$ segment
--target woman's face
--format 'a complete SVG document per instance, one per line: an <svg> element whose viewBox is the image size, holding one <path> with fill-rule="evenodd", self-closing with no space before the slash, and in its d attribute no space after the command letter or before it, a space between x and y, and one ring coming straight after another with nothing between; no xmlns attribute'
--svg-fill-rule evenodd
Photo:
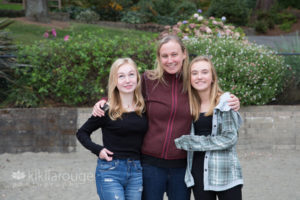
<svg viewBox="0 0 300 200"><path fill-rule="evenodd" d="M197 61L199 62L195 62L191 67L191 86L199 92L210 90L213 82L211 66L209 65L211 64L206 61Z"/></svg>
<svg viewBox="0 0 300 200"><path fill-rule="evenodd" d="M121 95L122 94L126 94L133 93L137 86L137 73L134 67L131 65L127 63L126 63L119 68L117 72L117 87Z"/></svg>
<svg viewBox="0 0 300 200"><path fill-rule="evenodd" d="M172 41L172 40L162 45L160 49L160 56L159 58L162 66L165 71L170 74L174 74L180 71L181 71L184 59L186 58L186 56L185 52L182 51L180 44L179 45L176 41Z"/></svg>

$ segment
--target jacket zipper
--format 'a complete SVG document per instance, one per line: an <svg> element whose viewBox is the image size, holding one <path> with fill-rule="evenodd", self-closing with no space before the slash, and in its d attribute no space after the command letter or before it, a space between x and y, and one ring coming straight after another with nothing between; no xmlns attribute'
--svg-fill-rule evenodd
<svg viewBox="0 0 300 200"><path fill-rule="evenodd" d="M177 104L177 75L176 75L172 82L172 101L171 114L168 123L165 140L164 142L162 158L166 159L167 157L167 152L169 148L170 141L172 134L173 126L176 113L177 109L176 110ZM175 78L175 82L174 80Z"/></svg>

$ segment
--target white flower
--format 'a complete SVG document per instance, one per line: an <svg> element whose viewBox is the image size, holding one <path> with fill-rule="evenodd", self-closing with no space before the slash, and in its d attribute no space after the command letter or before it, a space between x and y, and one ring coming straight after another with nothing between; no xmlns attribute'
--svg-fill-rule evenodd
<svg viewBox="0 0 300 200"><path fill-rule="evenodd" d="M202 21L203 20L203 16L199 16L197 19L198 21Z"/></svg>
<svg viewBox="0 0 300 200"><path fill-rule="evenodd" d="M194 15L194 18L198 18L199 16L196 12Z"/></svg>
<svg viewBox="0 0 300 200"><path fill-rule="evenodd" d="M220 19L224 22L226 21L226 17L224 16Z"/></svg>
<svg viewBox="0 0 300 200"><path fill-rule="evenodd" d="M184 36L183 39L184 40L188 40L189 39L188 36Z"/></svg>

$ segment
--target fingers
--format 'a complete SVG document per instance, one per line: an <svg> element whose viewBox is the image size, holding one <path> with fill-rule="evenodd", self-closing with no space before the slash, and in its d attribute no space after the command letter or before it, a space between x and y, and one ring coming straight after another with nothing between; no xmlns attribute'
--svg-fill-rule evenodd
<svg viewBox="0 0 300 200"><path fill-rule="evenodd" d="M98 102L100 107L103 107L105 105L106 101L104 100L102 100Z"/></svg>
<svg viewBox="0 0 300 200"><path fill-rule="evenodd" d="M103 106L105 103L105 101L103 100L98 102L94 105L92 113L92 115L96 117L96 116L101 117L105 115L105 113L100 107L102 101L104 101ZM103 107L102 105L101 107Z"/></svg>
<svg viewBox="0 0 300 200"><path fill-rule="evenodd" d="M231 94L230 97L232 98L228 99L228 104L234 111L238 111L240 108L240 102L239 100L235 95Z"/></svg>
<svg viewBox="0 0 300 200"><path fill-rule="evenodd" d="M100 151L99 158L107 161L112 161L113 157L112 159L113 152L110 151L105 148L104 148Z"/></svg>

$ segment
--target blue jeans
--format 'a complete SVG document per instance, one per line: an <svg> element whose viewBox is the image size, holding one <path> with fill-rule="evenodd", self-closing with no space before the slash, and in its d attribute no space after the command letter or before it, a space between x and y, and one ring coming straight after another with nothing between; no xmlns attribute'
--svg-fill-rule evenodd
<svg viewBox="0 0 300 200"><path fill-rule="evenodd" d="M139 160L123 159L116 159L109 162L105 160L98 159L98 162L95 175L96 181L97 192L101 200L112 200L116 199L121 200L140 200L141 198L143 187L142 173L142 169L141 164Z"/></svg>
<svg viewBox="0 0 300 200"><path fill-rule="evenodd" d="M154 166L147 164L143 164L143 182L144 186L143 193L143 200L163 200L164 191L166 192L169 200L190 200L190 189L187 188L184 180L185 172L186 168L162 168Z"/></svg>

